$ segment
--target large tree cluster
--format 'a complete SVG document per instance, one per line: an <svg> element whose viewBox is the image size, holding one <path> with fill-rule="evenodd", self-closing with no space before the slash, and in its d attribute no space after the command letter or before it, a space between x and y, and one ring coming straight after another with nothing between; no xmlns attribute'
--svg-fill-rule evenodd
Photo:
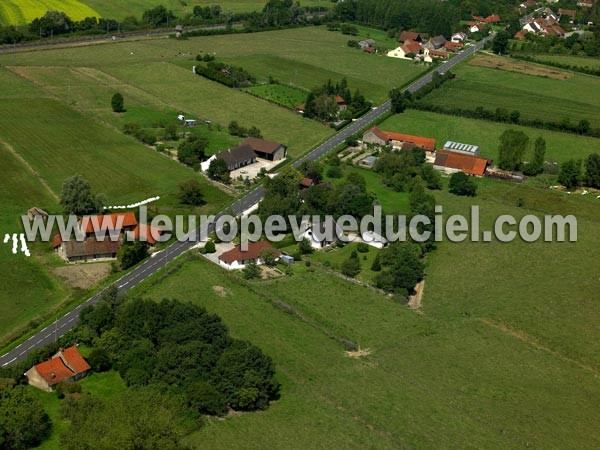
<svg viewBox="0 0 600 450"><path fill-rule="evenodd" d="M264 409L277 394L278 385L274 378L274 367L271 359L250 343L231 338L220 318L195 305L174 300L164 300L157 302L139 299L123 300L112 293L94 307L82 311L78 337L105 355L129 387L141 387L150 386L185 398L187 405L200 413L220 414L230 407L237 410L249 410Z"/></svg>

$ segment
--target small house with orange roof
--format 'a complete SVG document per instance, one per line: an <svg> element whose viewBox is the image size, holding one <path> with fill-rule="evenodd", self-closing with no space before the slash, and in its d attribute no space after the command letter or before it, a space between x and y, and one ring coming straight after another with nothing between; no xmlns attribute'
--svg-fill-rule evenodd
<svg viewBox="0 0 600 450"><path fill-rule="evenodd" d="M79 352L77 346L73 346L66 349L60 350L50 359L34 366L25 373L30 385L47 392L52 392L59 383L71 383L87 376L92 368Z"/></svg>

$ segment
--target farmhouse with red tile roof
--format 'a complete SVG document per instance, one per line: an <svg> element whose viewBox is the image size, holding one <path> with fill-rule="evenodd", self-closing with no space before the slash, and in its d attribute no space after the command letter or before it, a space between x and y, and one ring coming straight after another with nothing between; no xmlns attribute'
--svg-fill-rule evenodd
<svg viewBox="0 0 600 450"><path fill-rule="evenodd" d="M376 125L363 134L363 142L376 144L383 146L390 146L396 149L402 150L411 145L412 147L417 146L429 152L433 152L435 149L435 139L424 137L405 134L380 130Z"/></svg>
<svg viewBox="0 0 600 450"><path fill-rule="evenodd" d="M67 383L79 380L87 375L91 369L90 365L87 362L81 355L76 347L72 346L55 354L52 358L29 369L25 374L28 379L29 384L39 389L50 392L54 389L56 385L63 382Z"/></svg>
<svg viewBox="0 0 600 450"><path fill-rule="evenodd" d="M434 169L450 173L462 172L468 175L482 177L486 171L487 167L490 163L489 159L473 156L450 151L440 150L436 154L436 158L434 164Z"/></svg>

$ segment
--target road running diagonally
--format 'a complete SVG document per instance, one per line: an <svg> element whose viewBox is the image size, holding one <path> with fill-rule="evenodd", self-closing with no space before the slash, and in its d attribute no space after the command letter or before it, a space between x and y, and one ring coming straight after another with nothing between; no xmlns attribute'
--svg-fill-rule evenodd
<svg viewBox="0 0 600 450"><path fill-rule="evenodd" d="M188 235L191 239L173 243L155 256L146 260L115 282L120 292L127 292L154 274L197 244L196 236L205 236L214 230L214 225L204 224ZM84 307L94 304L101 298L103 290L73 309L42 330L38 332L10 351L0 357L0 368L24 359L29 352L49 344L73 328L79 322L79 314ZM364 129L391 109L391 104L389 100L353 122L342 130L295 162L292 166L297 167L304 161L319 159L356 133ZM494 36L489 36L474 45L469 47L411 84L406 90L410 92L415 92L430 81L434 72L443 73L481 49ZM262 199L264 191L261 186L235 201L225 210L216 215L216 219L224 214L239 215L244 211L257 204Z"/></svg>

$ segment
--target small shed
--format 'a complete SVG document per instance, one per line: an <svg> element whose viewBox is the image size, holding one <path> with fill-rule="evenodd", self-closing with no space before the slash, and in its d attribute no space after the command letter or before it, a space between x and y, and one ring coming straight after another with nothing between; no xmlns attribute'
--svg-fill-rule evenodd
<svg viewBox="0 0 600 450"><path fill-rule="evenodd" d="M294 257L289 255L281 255L280 260L284 263L290 265L294 263Z"/></svg>
<svg viewBox="0 0 600 450"><path fill-rule="evenodd" d="M37 207L33 207L29 209L27 214L30 221L47 219L46 218L48 217L48 213L41 209Z"/></svg>
<svg viewBox="0 0 600 450"><path fill-rule="evenodd" d="M359 161L359 165L363 167L369 168L373 168L378 158L375 156L367 156Z"/></svg>

